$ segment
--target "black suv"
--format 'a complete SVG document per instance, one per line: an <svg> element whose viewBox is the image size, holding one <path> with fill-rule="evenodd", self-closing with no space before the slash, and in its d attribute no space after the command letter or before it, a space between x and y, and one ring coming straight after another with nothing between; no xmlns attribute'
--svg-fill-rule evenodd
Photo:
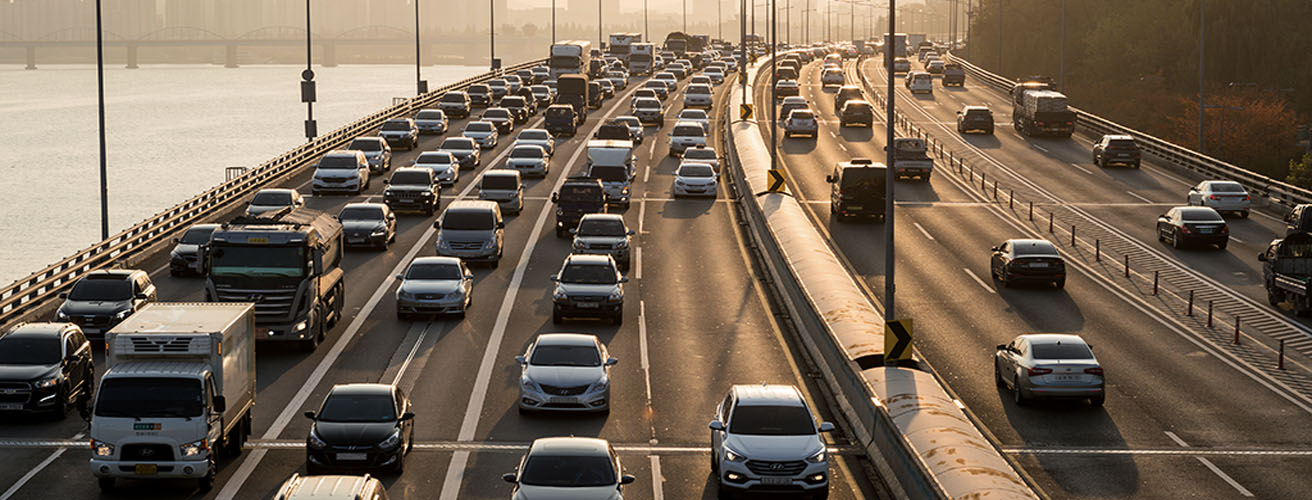
<svg viewBox="0 0 1312 500"><path fill-rule="evenodd" d="M886 204L886 166L863 158L854 158L850 161L837 164L832 174L826 176L826 181L831 184L831 214L841 222L848 217L867 216L879 219L884 219Z"/></svg>
<svg viewBox="0 0 1312 500"><path fill-rule="evenodd" d="M576 114L572 106L563 104L556 104L548 107L545 113L545 128L552 134L558 136L574 136L577 131L577 119Z"/></svg>
<svg viewBox="0 0 1312 500"><path fill-rule="evenodd" d="M88 402L93 392L94 370L90 344L80 329L74 324L62 322L58 323L27 323L16 326L0 338L0 412L49 412L54 418L62 420L75 404Z"/></svg>
<svg viewBox="0 0 1312 500"><path fill-rule="evenodd" d="M525 123L533 112L529 107L529 101L522 96L514 95L503 97L498 106L509 110L513 118L514 123L517 125Z"/></svg>
<svg viewBox="0 0 1312 500"><path fill-rule="evenodd" d="M469 117L471 106L471 99L464 91L450 91L443 95L437 106L448 115L453 118L460 119Z"/></svg>
<svg viewBox="0 0 1312 500"><path fill-rule="evenodd" d="M570 230L575 229L583 216L590 213L606 213L606 194L601 180L588 177L569 177L565 181L558 192L552 194L551 202L557 206L555 234L557 238L563 238L569 235Z"/></svg>
<svg viewBox="0 0 1312 500"><path fill-rule="evenodd" d="M68 292L59 293L65 301L56 312L55 321L75 323L88 336L100 336L145 305L156 300L156 288L146 271L132 269L113 269L89 272L77 281Z"/></svg>
<svg viewBox="0 0 1312 500"><path fill-rule="evenodd" d="M468 87L467 92L472 107L481 107L485 108L491 105L493 101L491 88L487 85L481 84L476 84Z"/></svg>
<svg viewBox="0 0 1312 500"><path fill-rule="evenodd" d="M384 191L384 198L386 205L394 211L411 210L420 211L427 215L433 215L440 204L440 184L432 169L427 168L402 168L396 170L388 180L383 181L387 187Z"/></svg>
<svg viewBox="0 0 1312 500"><path fill-rule="evenodd" d="M964 134L973 131L980 131L992 136L994 130L994 120L990 109L982 106L966 106L956 113L957 132Z"/></svg>
<svg viewBox="0 0 1312 500"><path fill-rule="evenodd" d="M1092 155L1094 164L1104 168L1114 164L1126 165L1136 169L1140 168L1141 160L1141 154L1134 137L1127 135L1110 135L1103 135L1101 140L1093 146Z"/></svg>

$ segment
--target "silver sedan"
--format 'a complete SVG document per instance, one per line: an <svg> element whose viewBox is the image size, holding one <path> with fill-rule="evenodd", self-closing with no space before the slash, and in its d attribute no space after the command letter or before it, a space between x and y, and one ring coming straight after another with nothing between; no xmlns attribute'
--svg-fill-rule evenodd
<svg viewBox="0 0 1312 500"><path fill-rule="evenodd" d="M459 258L451 257L421 257L415 259L408 267L405 273L395 276L400 282L396 293L397 319L407 319L416 314L453 314L462 319L471 303L473 275Z"/></svg>
<svg viewBox="0 0 1312 500"><path fill-rule="evenodd" d="M997 346L994 362L995 380L998 386L1012 389L1016 405L1024 405L1035 399L1088 399L1094 408L1102 406L1106 398L1104 372L1089 346L1079 335L1061 334L1028 334L1019 336L1009 343Z"/></svg>
<svg viewBox="0 0 1312 500"><path fill-rule="evenodd" d="M1248 217L1251 205L1251 198L1244 187L1239 183L1231 181L1217 181L1213 180L1201 182L1190 190L1187 197L1187 205L1207 206L1221 213L1234 213L1244 218Z"/></svg>
<svg viewBox="0 0 1312 500"><path fill-rule="evenodd" d="M609 356L605 347L595 335L561 333L540 334L523 355L515 357L521 368L521 374L518 409L521 413L537 410L576 411L594 411L609 413L610 403L609 370L619 360Z"/></svg>

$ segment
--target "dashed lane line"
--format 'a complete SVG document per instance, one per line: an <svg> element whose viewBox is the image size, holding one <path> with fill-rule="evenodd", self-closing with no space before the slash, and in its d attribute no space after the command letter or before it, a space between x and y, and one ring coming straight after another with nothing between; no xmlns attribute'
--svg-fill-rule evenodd
<svg viewBox="0 0 1312 500"><path fill-rule="evenodd" d="M1253 497L1253 494L1223 471L1207 458L1200 456L1194 456L1197 460L1235 489L1242 495L1246 497ZM1164 431L1166 435L1178 444L1183 448L1189 448L1188 444L1171 431Z"/></svg>
<svg viewBox="0 0 1312 500"><path fill-rule="evenodd" d="M972 271L968 268L962 268L962 270L985 290L991 294L996 294L997 292Z"/></svg>
<svg viewBox="0 0 1312 500"><path fill-rule="evenodd" d="M59 447L43 460L36 466L29 470L22 476L2 494L0 494L0 500L7 500L13 497L17 492L46 467L61 456L68 449L73 447ZM79 432L67 441L75 442L77 447L87 447L87 441L78 439L85 435L83 432Z"/></svg>
<svg viewBox="0 0 1312 500"><path fill-rule="evenodd" d="M926 229L917 222L912 224L929 240L934 241L935 239Z"/></svg>

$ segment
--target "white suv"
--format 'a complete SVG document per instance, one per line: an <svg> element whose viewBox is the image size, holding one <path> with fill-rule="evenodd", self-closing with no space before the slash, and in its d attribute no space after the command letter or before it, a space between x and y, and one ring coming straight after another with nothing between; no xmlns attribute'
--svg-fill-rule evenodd
<svg viewBox="0 0 1312 500"><path fill-rule="evenodd" d="M684 108L701 108L710 109L712 105L712 91L709 85L703 84L691 84L685 89L684 96Z"/></svg>
<svg viewBox="0 0 1312 500"><path fill-rule="evenodd" d="M704 146L707 144L706 131L700 123L691 121L679 121L675 125L670 135L670 143L669 156L681 155L687 149L691 147Z"/></svg>
<svg viewBox="0 0 1312 500"><path fill-rule="evenodd" d="M316 167L312 181L312 192L316 197L325 192L348 192L354 194L359 194L368 189L370 182L370 171L369 162L362 151L350 151L336 150L328 153L322 158Z"/></svg>
<svg viewBox="0 0 1312 500"><path fill-rule="evenodd" d="M817 425L805 400L794 385L735 385L717 408L714 419L709 425L711 432L711 464L722 498L731 493L741 493L756 489L800 489L813 498L827 497L829 482L828 452L820 433L833 430L833 424L826 422Z"/></svg>

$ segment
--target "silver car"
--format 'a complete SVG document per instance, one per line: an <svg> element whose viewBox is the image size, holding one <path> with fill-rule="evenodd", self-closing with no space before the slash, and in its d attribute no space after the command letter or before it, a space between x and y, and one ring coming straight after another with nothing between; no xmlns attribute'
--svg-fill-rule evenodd
<svg viewBox="0 0 1312 500"><path fill-rule="evenodd" d="M473 283L473 276L467 267L458 257L418 257L410 264L404 273L395 276L400 283L396 292L396 312L398 319L407 319L416 314L451 314L463 318L471 302Z"/></svg>
<svg viewBox="0 0 1312 500"><path fill-rule="evenodd" d="M608 356L605 346L593 335L562 333L540 334L524 354L515 358L521 367L521 373L518 408L521 413L539 410L572 411L591 411L609 413L610 403L609 369L619 360Z"/></svg>
<svg viewBox="0 0 1312 500"><path fill-rule="evenodd" d="M631 237L636 231L627 228L621 216L617 214L608 214L595 213L584 215L581 219L577 228L570 230L574 237L572 247L575 254L593 254L612 255L622 271L628 271L631 262L630 251Z"/></svg>
<svg viewBox="0 0 1312 500"><path fill-rule="evenodd" d="M1089 346L1079 335L1061 334L1028 334L1019 336L1009 343L997 346L994 363L996 384L1000 387L1009 388L1013 391L1014 400L1017 405L1024 405L1034 399L1065 398L1088 399L1095 408L1103 405L1106 398L1104 372Z"/></svg>
<svg viewBox="0 0 1312 500"><path fill-rule="evenodd" d="M420 154L414 162L414 167L427 168L433 171L435 175L442 185L451 186L457 183L459 179L459 163L457 158L452 153L444 151L428 151Z"/></svg>
<svg viewBox="0 0 1312 500"><path fill-rule="evenodd" d="M826 498L830 481L828 451L819 433L833 431L834 425L827 422L817 424L807 403L795 385L735 385L717 407L714 418L709 425L711 432L711 469L717 480L721 499L732 493L744 493L756 490L788 489L801 492L813 498Z"/></svg>
<svg viewBox="0 0 1312 500"><path fill-rule="evenodd" d="M1187 196L1187 204L1210 207L1221 213L1234 213L1244 218L1248 218L1251 205L1251 197L1239 182L1210 180L1201 182L1190 190Z"/></svg>
<svg viewBox="0 0 1312 500"><path fill-rule="evenodd" d="M474 121L467 124L462 132L462 136L468 138L473 139L481 149L490 149L496 147L498 140L498 132L496 127L491 121Z"/></svg>
<svg viewBox="0 0 1312 500"><path fill-rule="evenodd" d="M424 109L417 113L414 120L420 134L441 134L446 132L448 124L448 120L444 111L439 109Z"/></svg>
<svg viewBox="0 0 1312 500"><path fill-rule="evenodd" d="M518 145L513 148L505 161L504 168L518 171L525 176L531 176L544 178L548 175L551 157L538 145Z"/></svg>
<svg viewBox="0 0 1312 500"><path fill-rule="evenodd" d="M497 202L503 212L516 215L520 213L524 205L524 191L521 174L517 171L502 169L494 169L486 172L480 177L478 199L483 200L488 200Z"/></svg>
<svg viewBox="0 0 1312 500"><path fill-rule="evenodd" d="M517 146L522 144L527 145L536 145L541 147L550 155L554 154L554 137L545 129L524 129L516 137L514 145Z"/></svg>
<svg viewBox="0 0 1312 500"><path fill-rule="evenodd" d="M644 125L638 117L631 115L622 115L613 119L612 122L623 124L629 127L631 136L633 137L636 144L640 144L643 142L644 134Z"/></svg>
<svg viewBox="0 0 1312 500"><path fill-rule="evenodd" d="M718 173L720 166L719 158L714 148L702 145L685 149L681 162L692 162L710 164Z"/></svg>
<svg viewBox="0 0 1312 500"><path fill-rule="evenodd" d="M620 459L608 441L602 439L570 436L539 438L534 441L514 472L503 474L504 481L514 484L513 500L565 499L572 500L622 500L622 487L635 481L635 476L624 474Z"/></svg>

